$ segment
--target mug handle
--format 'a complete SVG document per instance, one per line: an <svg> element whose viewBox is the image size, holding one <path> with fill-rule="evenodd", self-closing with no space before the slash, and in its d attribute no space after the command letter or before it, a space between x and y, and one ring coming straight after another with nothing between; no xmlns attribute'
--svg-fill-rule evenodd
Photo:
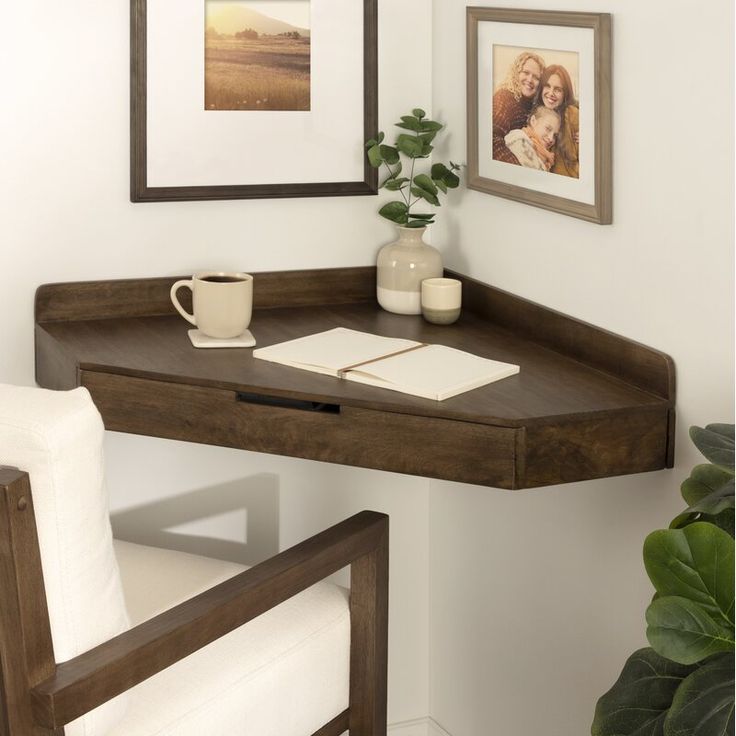
<svg viewBox="0 0 736 736"><path fill-rule="evenodd" d="M181 305L178 300L176 294L179 288L186 287L193 291L193 284L192 280L180 280L173 284L170 291L170 297L173 304L179 313L189 322L196 327L196 321L193 315L188 313Z"/></svg>

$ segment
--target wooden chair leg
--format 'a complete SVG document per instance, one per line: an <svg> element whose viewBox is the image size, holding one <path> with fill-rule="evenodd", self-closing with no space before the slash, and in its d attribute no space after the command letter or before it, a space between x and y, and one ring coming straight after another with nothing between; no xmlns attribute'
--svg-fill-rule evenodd
<svg viewBox="0 0 736 736"><path fill-rule="evenodd" d="M387 661L388 639L388 521L386 518L384 532L378 547L351 564L351 589L350 598L351 632L349 715L349 736L386 736L387 726Z"/></svg>
<svg viewBox="0 0 736 736"><path fill-rule="evenodd" d="M54 673L55 666L43 578L29 478L27 473L11 468L0 466L0 649L2 653L0 672L0 735L5 736L63 736L63 729L51 730L36 725L32 717L30 689Z"/></svg>

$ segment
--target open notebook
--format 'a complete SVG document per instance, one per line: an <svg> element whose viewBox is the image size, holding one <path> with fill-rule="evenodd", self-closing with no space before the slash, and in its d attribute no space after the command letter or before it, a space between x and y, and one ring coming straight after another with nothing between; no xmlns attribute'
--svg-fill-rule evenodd
<svg viewBox="0 0 736 736"><path fill-rule="evenodd" d="M440 345L431 345L405 339L384 337L344 328L335 329L258 349L253 352L254 357L294 367L435 400L442 400L518 373L519 366L479 357L463 351Z"/></svg>

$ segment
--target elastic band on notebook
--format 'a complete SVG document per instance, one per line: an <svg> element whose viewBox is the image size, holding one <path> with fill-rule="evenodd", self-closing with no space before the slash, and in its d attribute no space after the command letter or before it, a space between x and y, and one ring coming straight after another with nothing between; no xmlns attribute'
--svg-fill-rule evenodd
<svg viewBox="0 0 736 736"><path fill-rule="evenodd" d="M337 378L345 378L346 373L359 367L381 361L398 355L416 350L428 346L425 342L420 344L407 348L384 355L380 357L353 364L340 369L337 372Z"/></svg>

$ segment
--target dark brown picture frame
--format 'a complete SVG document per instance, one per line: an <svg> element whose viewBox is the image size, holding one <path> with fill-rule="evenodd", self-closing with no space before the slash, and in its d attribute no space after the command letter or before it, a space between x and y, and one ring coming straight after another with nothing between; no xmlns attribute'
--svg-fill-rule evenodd
<svg viewBox="0 0 736 736"><path fill-rule="evenodd" d="M606 13L588 13L557 11L520 10L505 8L468 7L466 11L467 53L467 125L468 188L550 210L599 224L610 224L612 220L612 112L611 15ZM479 23L488 22L591 28L594 34L594 133L595 139L594 204L583 202L481 176L479 172L479 146L478 29Z"/></svg>
<svg viewBox="0 0 736 736"><path fill-rule="evenodd" d="M132 202L243 199L262 198L375 195L378 189L378 171L370 166L366 157L364 161L363 181L234 185L149 187L147 180L147 0L131 0L130 39L131 54L130 63L130 92L131 160L130 197ZM378 124L377 77L377 0L363 0L363 90L364 106L362 142L376 135Z"/></svg>

